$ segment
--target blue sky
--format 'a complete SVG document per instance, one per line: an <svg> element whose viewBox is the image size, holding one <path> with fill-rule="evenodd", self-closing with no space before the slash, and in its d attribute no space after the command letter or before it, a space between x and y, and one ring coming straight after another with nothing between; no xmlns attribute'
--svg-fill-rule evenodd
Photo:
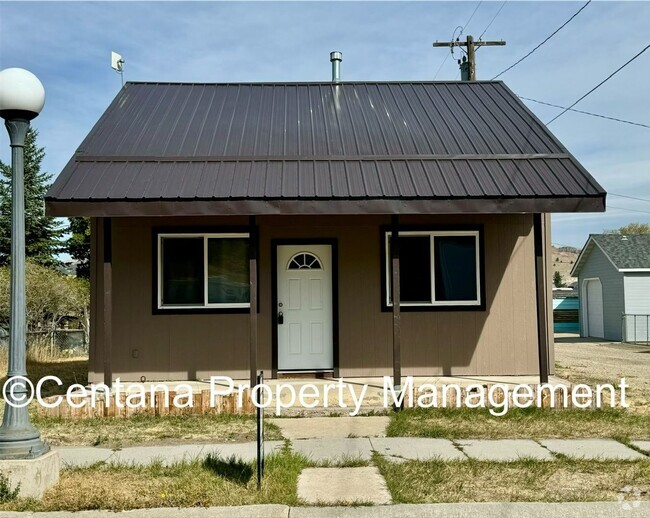
<svg viewBox="0 0 650 518"><path fill-rule="evenodd" d="M127 80L219 82L240 81L312 81L330 79L329 51L340 50L344 53L343 80L431 80L449 50L431 47L431 41L449 39L457 26L466 24L479 2L451 2L0 2L0 68L18 66L31 70L43 81L48 95L45 108L33 124L40 131L40 144L46 147L45 169L56 176L120 88L120 77L109 67L110 50L119 51L126 59L125 76ZM590 3L570 24L526 60L501 77L517 94L561 105L571 104L649 43L650 2L597 2ZM609 192L650 199L650 130L569 112L548 126ZM508 2L486 32L483 39L505 39L508 45L481 49L477 55L477 78L489 79L524 55L570 17L585 2ZM650 50L579 104L575 108L649 124ZM606 214L567 214L554 216L553 242L581 247L589 233L618 227L631 221L650 222L650 203L610 195ZM463 33L478 37L493 18L503 1L482 1ZM459 73L454 59L447 59L437 79L456 79ZM530 103L531 108L545 123L561 110ZM0 132L0 159L7 162L10 156L6 132Z"/></svg>

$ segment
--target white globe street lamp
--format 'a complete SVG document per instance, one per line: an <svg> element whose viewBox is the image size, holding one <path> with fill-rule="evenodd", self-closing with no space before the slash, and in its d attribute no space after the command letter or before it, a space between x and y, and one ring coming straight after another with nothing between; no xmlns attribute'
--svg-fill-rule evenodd
<svg viewBox="0 0 650 518"><path fill-rule="evenodd" d="M31 394L26 382L25 267L25 220L24 197L24 151L25 139L31 120L39 114L44 104L45 94L43 86L36 76L26 70L18 68L8 68L0 72L0 115L4 120L9 134L12 153L12 212L11 257L10 337L8 371L8 382L5 386L4 394L6 403L0 433L0 459L18 459L35 458L49 451L49 446L41 440L39 431L31 424L27 405L20 406Z"/></svg>

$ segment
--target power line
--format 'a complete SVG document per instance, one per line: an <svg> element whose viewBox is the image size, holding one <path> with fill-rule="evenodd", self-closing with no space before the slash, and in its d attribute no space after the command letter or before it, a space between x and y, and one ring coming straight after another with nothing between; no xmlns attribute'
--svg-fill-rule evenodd
<svg viewBox="0 0 650 518"><path fill-rule="evenodd" d="M646 211L640 210L630 209L619 207L608 205L607 204L607 208L615 209L617 210L621 210L629 212L639 213L650 214L650 211Z"/></svg>
<svg viewBox="0 0 650 518"><path fill-rule="evenodd" d="M545 39L524 56L501 72L492 78L492 81L510 70L534 53L538 49L552 38L556 34L569 23L583 10L590 4L592 0L588 0L584 5L565 22Z"/></svg>
<svg viewBox="0 0 650 518"><path fill-rule="evenodd" d="M584 114L609 120L623 123L642 127L646 128L650 128L650 125L645 124L626 120L618 118L594 113L577 109L569 108L559 105L539 100L518 95L519 98L525 100L533 102L540 104Z"/></svg>
<svg viewBox="0 0 650 518"><path fill-rule="evenodd" d="M596 90L610 79L620 71L632 62L650 48L650 43L647 46L625 63L594 87L569 106L570 107L566 108L547 123L547 125L551 123L568 111L585 98Z"/></svg>
<svg viewBox="0 0 650 518"><path fill-rule="evenodd" d="M450 54L446 54L437 71L433 78L434 82L450 55L453 55L453 48L454 47L450 46ZM459 37L461 34L462 36L463 28L463 27L459 25L454 30L452 34L451 40L454 41L454 37L456 33L456 30L460 29Z"/></svg>
<svg viewBox="0 0 650 518"><path fill-rule="evenodd" d="M470 22L476 13L478 9L482 3L482 0L477 3L477 4L474 10L464 25L465 26L459 26L454 29L454 33L452 35L452 41L454 40L454 36L457 29L460 28L461 30L459 34L459 38L463 33L463 32ZM450 54L446 54L445 57L438 68L433 78L434 82L437 77L451 54L453 53L453 47L450 47Z"/></svg>
<svg viewBox="0 0 650 518"><path fill-rule="evenodd" d="M612 195L618 197L639 201L650 203L650 199L637 197L608 192L607 195Z"/></svg>
<svg viewBox="0 0 650 518"><path fill-rule="evenodd" d="M500 7L494 16L480 35L478 40L480 40L485 33L489 28L498 16L504 7L508 0L504 0Z"/></svg>
<svg viewBox="0 0 650 518"><path fill-rule="evenodd" d="M483 0L479 1L471 15L463 27L463 31L466 28L476 13L478 9L482 3L482 1Z"/></svg>

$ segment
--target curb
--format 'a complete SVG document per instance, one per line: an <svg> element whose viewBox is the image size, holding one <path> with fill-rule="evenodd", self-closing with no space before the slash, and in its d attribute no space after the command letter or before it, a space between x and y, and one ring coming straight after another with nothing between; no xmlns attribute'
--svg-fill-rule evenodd
<svg viewBox="0 0 650 518"><path fill-rule="evenodd" d="M89 511L71 512L67 511L47 512L0 512L0 518L152 518L162 516L169 518L318 518L326 517L389 518L465 518L469 516L479 516L483 518L547 518L551 517L572 518L638 518L650 516L650 501L637 502L628 502L627 508L617 502L528 503L524 502L480 503L404 504L384 506L350 507L292 507L276 504L224 507L192 508L163 508L141 509L118 512L110 511Z"/></svg>

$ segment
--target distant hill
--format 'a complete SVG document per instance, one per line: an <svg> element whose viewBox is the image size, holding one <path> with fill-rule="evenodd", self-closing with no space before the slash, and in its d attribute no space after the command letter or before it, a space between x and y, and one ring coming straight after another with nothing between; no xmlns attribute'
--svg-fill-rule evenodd
<svg viewBox="0 0 650 518"><path fill-rule="evenodd" d="M557 247L553 245L552 250L552 266L553 272L558 271L560 272L566 285L569 285L577 281L577 278L570 277L570 273L580 253L580 249L572 247Z"/></svg>

